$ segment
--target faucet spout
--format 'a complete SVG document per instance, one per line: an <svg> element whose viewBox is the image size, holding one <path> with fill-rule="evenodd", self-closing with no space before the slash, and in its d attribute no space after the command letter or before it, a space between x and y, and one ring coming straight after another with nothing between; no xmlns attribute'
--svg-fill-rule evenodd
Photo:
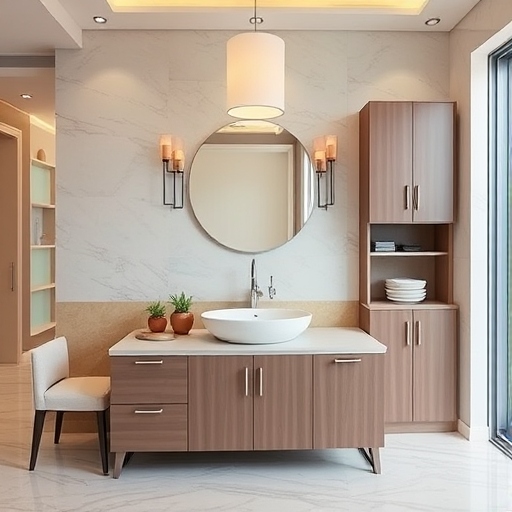
<svg viewBox="0 0 512 512"><path fill-rule="evenodd" d="M259 288L257 282L257 275L256 264L255 259L252 259L251 266L250 294L250 298L251 308L257 308L258 304L258 299L263 296L263 292Z"/></svg>

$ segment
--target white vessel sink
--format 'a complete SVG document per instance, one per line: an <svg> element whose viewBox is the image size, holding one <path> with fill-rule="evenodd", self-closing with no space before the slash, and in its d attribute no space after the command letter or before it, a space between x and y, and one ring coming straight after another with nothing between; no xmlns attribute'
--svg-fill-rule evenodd
<svg viewBox="0 0 512 512"><path fill-rule="evenodd" d="M201 314L204 325L209 332L219 339L231 343L254 344L268 344L285 342L293 339L302 333L310 325L312 314L302 310L290 309L267 309L245 308L236 308L207 311Z"/></svg>

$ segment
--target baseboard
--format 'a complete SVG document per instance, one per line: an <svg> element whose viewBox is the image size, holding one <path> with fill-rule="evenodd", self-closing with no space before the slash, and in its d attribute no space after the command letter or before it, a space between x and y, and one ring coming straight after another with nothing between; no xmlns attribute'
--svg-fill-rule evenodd
<svg viewBox="0 0 512 512"><path fill-rule="evenodd" d="M489 427L470 427L465 423L459 419L457 423L457 431L465 438L470 441L488 441L490 438Z"/></svg>
<svg viewBox="0 0 512 512"><path fill-rule="evenodd" d="M389 423L385 424L385 434L400 433L425 433L448 432L458 431L456 422L408 422L406 423Z"/></svg>

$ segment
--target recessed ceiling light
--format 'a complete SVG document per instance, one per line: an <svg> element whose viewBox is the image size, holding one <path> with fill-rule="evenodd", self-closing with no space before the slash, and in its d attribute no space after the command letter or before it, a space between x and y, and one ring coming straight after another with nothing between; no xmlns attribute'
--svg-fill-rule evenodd
<svg viewBox="0 0 512 512"><path fill-rule="evenodd" d="M24 99L31 99L32 97L32 95L27 93L24 93L19 95Z"/></svg>
<svg viewBox="0 0 512 512"><path fill-rule="evenodd" d="M105 24L107 22L107 18L100 16L94 16L93 19L96 23L101 24Z"/></svg>
<svg viewBox="0 0 512 512"><path fill-rule="evenodd" d="M434 17L426 20L425 23L428 26L434 26L440 23L441 19L438 17Z"/></svg>

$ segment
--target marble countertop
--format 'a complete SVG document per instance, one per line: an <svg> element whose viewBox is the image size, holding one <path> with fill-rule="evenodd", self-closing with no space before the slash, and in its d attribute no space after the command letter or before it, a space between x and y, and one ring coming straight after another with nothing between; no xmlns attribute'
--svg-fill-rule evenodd
<svg viewBox="0 0 512 512"><path fill-rule="evenodd" d="M288 342L273 344L237 344L221 341L217 339L205 329L192 329L188 335L183 336L175 335L175 339L168 341L154 341L138 340L135 336L140 330L133 331L109 349L109 356L178 355L252 355L305 354L363 354L386 353L386 346L382 344L359 328L333 327L315 327L308 329L298 337Z"/></svg>

